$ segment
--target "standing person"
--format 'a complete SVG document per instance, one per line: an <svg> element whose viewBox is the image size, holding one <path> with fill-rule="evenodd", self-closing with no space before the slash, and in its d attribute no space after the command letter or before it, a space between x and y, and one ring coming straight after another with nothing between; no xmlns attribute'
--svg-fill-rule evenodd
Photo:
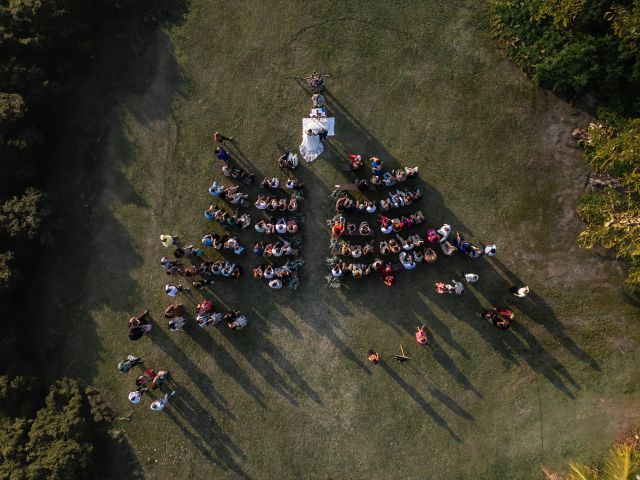
<svg viewBox="0 0 640 480"><path fill-rule="evenodd" d="M425 329L425 328L424 324L423 326L417 328L415 335L416 340L420 345L424 346L428 344L428 340Z"/></svg>
<svg viewBox="0 0 640 480"><path fill-rule="evenodd" d="M168 296L172 297L176 297L179 292L186 290L191 290L187 287L184 287L180 284L176 286L174 285L167 285L169 284L165 285L165 292Z"/></svg>
<svg viewBox="0 0 640 480"><path fill-rule="evenodd" d="M142 325L147 324L148 322L146 318L149 313L149 310L146 310L140 314L129 319L129 325L130 327Z"/></svg>
<svg viewBox="0 0 640 480"><path fill-rule="evenodd" d="M478 281L479 280L479 276L476 274L472 273L468 273L463 275L466 281L470 283L474 283Z"/></svg>
<svg viewBox="0 0 640 480"><path fill-rule="evenodd" d="M375 365L379 363L380 357L378 353L374 350L370 348L368 352L368 360Z"/></svg>
<svg viewBox="0 0 640 480"><path fill-rule="evenodd" d="M155 411L162 411L167 404L168 404L169 398L176 394L175 390L168 393L170 394L165 394L163 398L162 399L158 399L152 402L150 406L151 409Z"/></svg>
<svg viewBox="0 0 640 480"><path fill-rule="evenodd" d="M173 332L179 331L180 330L184 327L185 323L185 321L184 317L179 316L169 320L168 325L168 329Z"/></svg>
<svg viewBox="0 0 640 480"><path fill-rule="evenodd" d="M511 286L510 290L513 295L517 297L522 298L526 297L529 293L530 291L529 287L525 285L525 286L520 287L516 286Z"/></svg>
<svg viewBox="0 0 640 480"><path fill-rule="evenodd" d="M174 303L166 308L164 314L165 318L172 318L180 315L183 311L183 304Z"/></svg>
<svg viewBox="0 0 640 480"><path fill-rule="evenodd" d="M146 310L140 315L132 317L129 321L129 338L134 341L141 338L152 329L152 325L148 321L147 316L150 311Z"/></svg>
<svg viewBox="0 0 640 480"><path fill-rule="evenodd" d="M129 393L128 396L129 401L133 404L136 404L140 403L141 399L142 396L140 391L136 390Z"/></svg>
<svg viewBox="0 0 640 480"><path fill-rule="evenodd" d="M160 240L164 247L167 248L174 244L174 237L170 235L163 234L161 235L160 236Z"/></svg>
<svg viewBox="0 0 640 480"><path fill-rule="evenodd" d="M323 128L319 130L318 135L321 141L325 141L327 140L328 132L326 129Z"/></svg>
<svg viewBox="0 0 640 480"><path fill-rule="evenodd" d="M227 165L229 164L230 155L222 146L216 148L215 153L217 158L222 161Z"/></svg>
<svg viewBox="0 0 640 480"><path fill-rule="evenodd" d="M313 106L313 108L323 108L325 105L325 100L323 95L318 91L316 91L312 96L311 98Z"/></svg>
<svg viewBox="0 0 640 480"><path fill-rule="evenodd" d="M118 370L124 373L128 373L131 368L136 365L142 362L142 357L137 357L133 355L128 355L126 360L122 361L118 363Z"/></svg>
<svg viewBox="0 0 640 480"><path fill-rule="evenodd" d="M383 174L382 169L382 163L378 157L371 157L370 159L372 172L373 176L381 178Z"/></svg>
<svg viewBox="0 0 640 480"><path fill-rule="evenodd" d="M233 137L227 137L220 133L221 132L216 131L214 134L214 140L222 145L224 145L224 142L227 141L233 141Z"/></svg>

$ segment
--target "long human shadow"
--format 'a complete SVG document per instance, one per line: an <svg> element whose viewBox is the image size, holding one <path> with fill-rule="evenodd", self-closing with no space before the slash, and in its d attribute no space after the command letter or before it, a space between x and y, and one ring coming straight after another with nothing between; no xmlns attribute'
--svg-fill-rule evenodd
<svg viewBox="0 0 640 480"><path fill-rule="evenodd" d="M525 299L520 299L512 295L508 295L503 299L503 303L510 306L514 306L527 315L532 320L541 325L571 353L577 358L598 372L602 370L597 361L586 352L580 348L568 334L565 328L557 319L552 309L544 299L537 294L534 288ZM489 263L495 268L496 272L502 273L509 279L510 287L523 285L522 281L513 274L499 259L494 257Z"/></svg>
<svg viewBox="0 0 640 480"><path fill-rule="evenodd" d="M574 393L569 389L567 383L578 389L579 385L564 366L540 344L533 334L521 323L516 321L508 332L498 330L481 317L479 312L488 306L477 299L472 289L470 287L463 297L455 296L448 296L444 298L440 306L448 311L457 318L467 322L495 351L501 355L505 366L511 366L522 359L536 372L541 374L557 389L571 399L575 399Z"/></svg>
<svg viewBox="0 0 640 480"><path fill-rule="evenodd" d="M216 363L229 377L234 379L262 408L266 408L262 391L255 385L240 366L235 361L209 333L192 324L184 328L185 333L216 361ZM207 379L207 390L202 392L208 396L208 392L209 388L213 388L212 382ZM179 355L185 355L181 353L175 352Z"/></svg>
<svg viewBox="0 0 640 480"><path fill-rule="evenodd" d="M246 455L242 450L225 432L210 413L200 405L196 398L189 393L188 389L184 388L174 379L173 383L175 387L176 393L170 400L169 405L163 410L174 422L180 429L185 437L209 460L225 469L233 472L242 478L250 478L234 458L237 457L242 461L246 460ZM188 424L190 429L184 426L182 421Z"/></svg>
<svg viewBox="0 0 640 480"><path fill-rule="evenodd" d="M208 375L203 372L184 352L180 346L164 331L164 325L157 324L148 335L156 345L179 365L183 368L194 384L211 403L215 407L231 418L234 418L234 414L229 410L227 400L220 394ZM188 325L183 329L187 334L196 328L200 328L193 325ZM246 386L250 394L254 391L250 386ZM243 380L236 380L244 387ZM182 334L177 331L176 335ZM260 395L257 400L261 399Z"/></svg>
<svg viewBox="0 0 640 480"><path fill-rule="evenodd" d="M427 372L415 363L411 362L408 366L411 371L414 372L420 383L424 382L429 384L429 393L437 399L452 412L460 417L470 421L475 421L474 416L468 412L457 402L450 396L445 393L430 377L428 372ZM472 392L482 398L482 395L478 392ZM433 347L434 345L432 341L429 346Z"/></svg>
<svg viewBox="0 0 640 480"><path fill-rule="evenodd" d="M525 325L520 322L514 330L524 341L511 334L500 336L498 331L492 331L475 319L469 321L488 344L502 355L504 362L510 363L522 357L535 371L540 372L557 388L571 398L575 398L565 383L580 387L564 366L545 350ZM363 154L364 159L373 154L382 159L386 171L403 165L385 148L328 88L325 95L330 113L336 118L336 127L350 143L348 148L341 147L337 142L333 150L337 156L347 151ZM495 271L491 264L496 258L475 260L455 256L451 258L441 258L433 265L429 265L427 276L436 280L446 280L454 276L451 271L460 273L471 269L478 270L482 279L477 287L498 292L508 292L509 285L505 285L502 275L506 275L514 285L524 283L500 262L501 272ZM560 340L561 344L572 354L595 369L599 369L598 364L571 339L549 305L536 295L531 298L531 307L517 305L534 321L544 321L545 328ZM451 224L453 230L463 232L468 239L474 235L447 206L438 190L420 178L413 182L426 194L422 203L428 226L438 227L443 223ZM490 306L472 300L473 295L466 295L465 301L452 301L453 299L443 299L443 307L459 318L468 318L471 311L474 318L479 313L481 308ZM370 310L374 316L387 323L393 323L394 316L382 302L376 302L376 309L371 309L368 295L354 295L349 297L350 301ZM407 305L414 302L413 293L394 288L394 303ZM430 326L436 334L451 342L450 330L440 322L433 322ZM379 291L382 287L376 285L368 279L364 279L369 290ZM513 304L501 295L494 304L500 306ZM373 199L377 192L365 192ZM416 272L408 272L407 277Z"/></svg>
<svg viewBox="0 0 640 480"><path fill-rule="evenodd" d="M463 443L462 439L451 429L445 419L440 416L431 406L427 400L410 384L403 379L392 367L382 360L379 364L382 368L423 410L426 414L430 416L437 425L447 431L453 440L459 443Z"/></svg>
<svg viewBox="0 0 640 480"><path fill-rule="evenodd" d="M251 351L241 347L236 347L237 350L254 369L263 377L264 381L270 384L273 388L294 405L298 405L296 389L299 389L302 393L310 398L317 404L323 403L317 392L310 386L296 368L276 346L268 338L270 326L266 323L257 328L253 328L251 332L256 348ZM279 367L286 375L293 386L290 385L286 378L275 369L274 365ZM231 336L237 333L228 329L224 336ZM232 337L229 342L235 347L237 344Z"/></svg>
<svg viewBox="0 0 640 480"><path fill-rule="evenodd" d="M430 342L430 347L433 357L454 380L460 384L463 388L472 392L477 397L481 399L484 398L482 394L460 370L456 365L452 358L446 353L435 339Z"/></svg>

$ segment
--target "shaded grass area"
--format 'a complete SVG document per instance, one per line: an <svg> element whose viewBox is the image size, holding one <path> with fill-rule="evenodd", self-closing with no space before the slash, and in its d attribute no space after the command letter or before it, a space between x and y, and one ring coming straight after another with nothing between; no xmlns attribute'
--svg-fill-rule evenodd
<svg viewBox="0 0 640 480"><path fill-rule="evenodd" d="M309 11L284 3L226 5L194 0L182 24L147 38L148 49L124 72L138 87L101 112L89 102L101 84L89 78L71 126L88 124L98 112L105 127L97 140L70 134L52 181L67 186L53 201L68 214L61 221L63 241L53 248L39 287L37 309L56 320L36 334L43 347L41 361L54 373L78 375L93 383L122 415L117 427L127 432L139 463L128 468L153 478L531 478L543 463L557 467L565 458L592 459L637 415L630 407L637 401L638 326L635 310L618 287L622 275L616 262L576 249L575 239L580 227L573 208L586 171L576 150L565 142L572 125L587 118L535 88L497 52L486 30L487 12L476 2L410 4L402 2L322 2ZM162 316L165 278L157 261L165 253L156 237L170 232L194 243L212 228L201 215L210 202L206 189L213 179L222 179L212 153L214 129L236 137L231 149L238 162L260 175L281 175L274 161L281 150L299 145L300 118L309 110L308 93L298 79L314 70L331 72L326 99L335 118L337 135L319 160L295 172L305 184L302 286L296 291L272 291L246 274L235 283L220 281L203 293L220 306L243 309L252 323L242 334L225 329L204 331L190 325L181 333L167 332ZM335 291L324 286L329 238L324 222L332 213L327 198L334 184L346 180L339 167L347 151L382 157L386 167L419 164L425 199L410 211L422 209L433 226L447 222L473 239L497 242L499 257L474 263L462 258L440 259L436 264L401 274L392 290L373 277ZM145 404L132 409L126 398L134 383L114 367L128 352L144 356L146 367L169 368L179 393L161 416L152 413ZM432 284L470 270L482 278L464 297L434 295ZM481 307L508 304L519 317L512 331L501 333L478 318ZM148 337L133 344L125 337L128 316L149 307L156 326ZM419 351L412 338L416 325L426 324L433 346ZM524 301L510 296L508 286L527 282L535 293ZM406 366L390 360L401 342L415 359ZM383 362L373 369L365 359L370 345L382 354ZM240 262L247 272L258 261L248 252ZM184 297L191 317L200 294ZM247 244L257 236L244 231L239 237ZM113 461L104 476L117 477Z"/></svg>

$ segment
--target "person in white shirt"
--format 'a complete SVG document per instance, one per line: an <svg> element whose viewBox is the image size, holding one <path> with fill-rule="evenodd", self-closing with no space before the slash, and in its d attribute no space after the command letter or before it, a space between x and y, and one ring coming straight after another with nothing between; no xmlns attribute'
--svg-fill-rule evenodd
<svg viewBox="0 0 640 480"><path fill-rule="evenodd" d="M529 287L525 285L525 286L520 287L514 286L510 288L510 290L513 294L514 296L522 298L526 297L529 293L530 291Z"/></svg>
<svg viewBox="0 0 640 480"><path fill-rule="evenodd" d="M469 273L468 274L464 274L464 277L466 281L470 283L474 283L478 281L479 280L479 276L477 274Z"/></svg>
<svg viewBox="0 0 640 480"><path fill-rule="evenodd" d="M282 281L279 279L272 279L269 283L269 287L273 289L281 289L283 285Z"/></svg>
<svg viewBox="0 0 640 480"><path fill-rule="evenodd" d="M484 246L484 253L489 256L494 256L496 253L497 247L494 243L493 245L488 245Z"/></svg>
<svg viewBox="0 0 640 480"><path fill-rule="evenodd" d="M173 391L171 393L167 394L166 393L162 399L160 399L156 400L151 403L150 408L155 411L162 411L167 404L168 404L169 398L173 396L177 392Z"/></svg>
<svg viewBox="0 0 640 480"><path fill-rule="evenodd" d="M133 404L138 404L141 400L141 393L138 391L132 391L134 392L130 392L128 396L129 401Z"/></svg>
<svg viewBox="0 0 640 480"><path fill-rule="evenodd" d="M180 285L177 286L173 285L167 285L169 284L165 285L165 292L168 296L172 297L176 297L179 292L183 290L183 287Z"/></svg>

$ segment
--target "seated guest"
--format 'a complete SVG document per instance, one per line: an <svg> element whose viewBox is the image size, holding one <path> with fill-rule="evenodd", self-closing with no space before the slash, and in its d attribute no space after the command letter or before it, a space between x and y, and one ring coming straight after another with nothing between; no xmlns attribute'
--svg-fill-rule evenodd
<svg viewBox="0 0 640 480"><path fill-rule="evenodd" d="M455 253L457 249L449 242L445 240L446 241L441 241L440 245L443 253L444 253L444 255L450 256L454 253Z"/></svg>
<svg viewBox="0 0 640 480"><path fill-rule="evenodd" d="M353 170L360 170L363 166L364 165L360 155L352 154L348 154L349 160L350 158L351 168Z"/></svg>
<svg viewBox="0 0 640 480"><path fill-rule="evenodd" d="M209 194L215 197L219 197L225 190L225 186L221 185L214 181L212 185L208 190Z"/></svg>
<svg viewBox="0 0 640 480"><path fill-rule="evenodd" d="M279 279L275 278L277 279L274 279L270 280L268 284L270 288L275 289L281 289L283 285L283 282Z"/></svg>
<svg viewBox="0 0 640 480"><path fill-rule="evenodd" d="M212 234L208 234L204 236L203 235L202 242L203 246L208 247L214 246L213 245L213 238Z"/></svg>
<svg viewBox="0 0 640 480"><path fill-rule="evenodd" d="M359 233L364 236L368 236L372 233L370 227L366 221L362 221L359 227Z"/></svg>
<svg viewBox="0 0 640 480"><path fill-rule="evenodd" d="M407 270L415 269L416 265L416 264L412 256L409 252L402 252L399 257L403 267Z"/></svg>
<svg viewBox="0 0 640 480"><path fill-rule="evenodd" d="M255 242L253 250L254 254L262 256L265 250L265 248L264 244L260 242Z"/></svg>

